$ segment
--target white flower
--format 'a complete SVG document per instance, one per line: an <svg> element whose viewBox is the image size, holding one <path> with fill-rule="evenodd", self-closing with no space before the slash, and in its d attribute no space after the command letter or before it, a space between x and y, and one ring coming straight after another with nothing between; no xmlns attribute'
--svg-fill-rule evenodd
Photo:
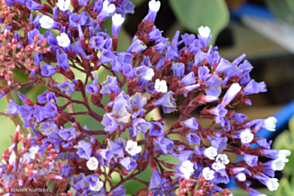
<svg viewBox="0 0 294 196"><path fill-rule="evenodd" d="M131 155L133 156L141 152L142 148L139 146L138 145L136 141L128 140L125 150Z"/></svg>
<svg viewBox="0 0 294 196"><path fill-rule="evenodd" d="M156 79L155 82L155 90L158 92L166 93L167 91L167 85L165 80L161 80L161 81L158 79Z"/></svg>
<svg viewBox="0 0 294 196"><path fill-rule="evenodd" d="M143 79L147 80L151 80L154 75L154 72L152 68L150 68L146 71L146 75L142 77Z"/></svg>
<svg viewBox="0 0 294 196"><path fill-rule="evenodd" d="M42 28L49 29L51 28L54 22L54 20L48 16L44 15L39 19L39 23L40 22Z"/></svg>
<svg viewBox="0 0 294 196"><path fill-rule="evenodd" d="M112 17L112 21L114 25L118 27L119 26L121 26L125 19L126 18L123 18L120 14L116 14L116 12Z"/></svg>
<svg viewBox="0 0 294 196"><path fill-rule="evenodd" d="M264 120L264 128L270 131L275 131L277 120L275 117L270 117Z"/></svg>
<svg viewBox="0 0 294 196"><path fill-rule="evenodd" d="M284 161L280 159L277 159L273 161L272 164L272 169L275 171L279 171L283 170L285 166L285 162Z"/></svg>
<svg viewBox="0 0 294 196"><path fill-rule="evenodd" d="M39 150L39 146L34 146L36 147L31 147L29 151L29 156L31 159L35 159L35 155L38 151Z"/></svg>
<svg viewBox="0 0 294 196"><path fill-rule="evenodd" d="M206 38L209 36L211 31L209 27L205 26L207 27L200 26L202 27L198 28L198 31L201 37Z"/></svg>
<svg viewBox="0 0 294 196"><path fill-rule="evenodd" d="M100 191L104 184L103 182L99 180L99 177L98 179L95 186L91 186L90 184L90 189L94 191Z"/></svg>
<svg viewBox="0 0 294 196"><path fill-rule="evenodd" d="M246 144L252 142L252 141L254 138L254 134L252 134L250 129L246 129L245 131L241 132L240 136L241 142Z"/></svg>
<svg viewBox="0 0 294 196"><path fill-rule="evenodd" d="M213 147L211 147L207 148L204 152L204 155L210 159L213 160L217 155L217 149Z"/></svg>
<svg viewBox="0 0 294 196"><path fill-rule="evenodd" d="M103 10L109 13L110 14L112 14L115 10L116 8L114 4L110 4L108 1L109 0L105 0L103 3Z"/></svg>
<svg viewBox="0 0 294 196"><path fill-rule="evenodd" d="M269 178L266 183L267 186L270 191L273 191L277 190L279 186L278 179L274 178Z"/></svg>
<svg viewBox="0 0 294 196"><path fill-rule="evenodd" d="M219 154L218 156L217 154L216 161L216 162L224 164L228 164L230 162L226 154Z"/></svg>
<svg viewBox="0 0 294 196"><path fill-rule="evenodd" d="M213 180L214 179L214 175L215 171L211 170L209 167L205 167L202 172L203 177L207 180Z"/></svg>
<svg viewBox="0 0 294 196"><path fill-rule="evenodd" d="M95 171L98 167L98 161L96 157L92 157L86 162L88 163L86 163L89 170L91 170Z"/></svg>
<svg viewBox="0 0 294 196"><path fill-rule="evenodd" d="M236 175L237 179L242 182L246 180L246 175L244 173L240 173Z"/></svg>
<svg viewBox="0 0 294 196"><path fill-rule="evenodd" d="M148 5L150 10L155 11L153 12L158 12L160 8L161 4L161 2L159 1L152 0L148 2L150 3Z"/></svg>
<svg viewBox="0 0 294 196"><path fill-rule="evenodd" d="M183 173L185 178L188 179L189 179L192 174L193 174L195 170L194 169L194 165L191 161L187 160L183 162L180 167L180 171Z"/></svg>
<svg viewBox="0 0 294 196"><path fill-rule="evenodd" d="M13 150L12 152L9 159L9 164L13 164L15 161L16 156ZM3 164L8 164L3 158L2 161Z"/></svg>
<svg viewBox="0 0 294 196"><path fill-rule="evenodd" d="M61 33L60 35L56 37L57 41L58 41L58 45L62 47L66 47L70 44L70 40L67 34L65 33Z"/></svg>
<svg viewBox="0 0 294 196"><path fill-rule="evenodd" d="M219 162L216 162L212 164L212 168L216 171L223 169L225 169L225 165Z"/></svg>
<svg viewBox="0 0 294 196"><path fill-rule="evenodd" d="M289 161L286 157L291 155L291 151L289 150L287 150L283 149L285 150L280 150L278 154L280 160L282 160L284 162L288 162Z"/></svg>
<svg viewBox="0 0 294 196"><path fill-rule="evenodd" d="M57 7L62 11L64 11L69 10L70 2L70 0L64 0L66 1L62 0L58 0Z"/></svg>

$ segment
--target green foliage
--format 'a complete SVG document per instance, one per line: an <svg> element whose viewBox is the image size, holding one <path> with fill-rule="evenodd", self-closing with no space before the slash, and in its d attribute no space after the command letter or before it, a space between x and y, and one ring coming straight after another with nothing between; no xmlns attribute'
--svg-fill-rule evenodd
<svg viewBox="0 0 294 196"><path fill-rule="evenodd" d="M280 185L278 190L277 191L277 195L284 196L288 196L293 195L294 189L294 172L293 168L294 160L294 118L293 116L289 122L289 131L287 130L280 134L276 139L274 143L273 148L280 150L283 149L287 149L291 151L291 155L288 157L289 161L286 165L283 171L283 177L280 181Z"/></svg>
<svg viewBox="0 0 294 196"><path fill-rule="evenodd" d="M274 15L275 15L279 18L289 23L294 24L294 1L292 0L278 0L280 1L274 0L267 0L265 1L268 7Z"/></svg>
<svg viewBox="0 0 294 196"><path fill-rule="evenodd" d="M207 26L211 29L211 33L213 37L211 41L213 44L219 32L228 24L229 20L229 13L228 9L224 0L181 0L183 1L177 0L169 0L171 6L176 16L179 21L183 25L189 30L194 33L197 33L200 26Z"/></svg>

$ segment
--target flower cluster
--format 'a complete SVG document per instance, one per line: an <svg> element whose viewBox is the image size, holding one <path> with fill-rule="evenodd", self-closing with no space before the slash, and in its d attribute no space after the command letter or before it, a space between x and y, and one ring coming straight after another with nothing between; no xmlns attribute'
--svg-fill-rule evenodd
<svg viewBox="0 0 294 196"><path fill-rule="evenodd" d="M19 92L23 104L19 105L11 99L6 114L13 115L20 115L23 121L23 126L17 128L10 147L3 153L3 163L0 163L0 187L5 195L10 195L12 188L49 188L57 195L99 195L120 196L127 195L123 183L132 179L147 185L134 195L231 195L229 190L221 188L220 184L228 184L231 178L251 196L263 195L251 187L251 178L259 180L272 192L278 188L278 181L274 176L274 172L283 169L291 151L270 149L270 143L256 135L262 127L274 132L276 119L272 117L248 121L246 116L233 110L234 106L239 103L251 105L248 95L267 91L265 83L250 78L251 65L243 54L231 63L219 55L216 47L208 46L211 36L209 27L200 27L198 36L177 32L171 41L163 36L161 31L153 24L161 5L160 1L150 0L148 13L140 24L127 51L123 52L116 51L119 43L118 35L127 13L134 13L134 5L128 0L80 0L76 1L62 0L49 0L44 4L37 0L1 0L0 17L1 30L0 51L1 79L6 86L2 86L0 97L8 96L11 91L32 84L46 86L48 90L39 95L36 104ZM170 127L166 127L166 119L155 120L146 118L149 113L160 106L165 114L180 111L180 116ZM90 130L79 123L76 119L76 115L87 115L104 126L104 130ZM13 80L13 70L21 70L29 76L27 83L19 83ZM152 170L152 176L149 182L136 177L150 166ZM104 22L107 18L112 18L112 37L102 30ZM99 83L96 71L104 68L110 72L105 81ZM236 162L229 160L227 153L234 153L243 157L242 161ZM79 71L85 75L85 81L75 78L74 69ZM86 110L81 112L74 112L74 105L83 105ZM62 75L65 81L61 84L55 81L54 75ZM211 123L208 127L201 125L201 119L210 119ZM20 133L21 127L31 130L32 134L25 135ZM95 112L90 103L104 111L104 115ZM115 184L111 179L114 173L121 177ZM82 100L72 99L73 93L82 95ZM170 156L176 157L178 163L167 162ZM261 162L259 157L267 157L271 161ZM65 106L59 103L60 98L67 100ZM109 99L108 104L101 104L104 99ZM104 141L99 141L96 136L102 136ZM178 97L183 97L184 101L180 103ZM193 112L201 107L201 113ZM185 140L173 136L185 136ZM252 148L251 144L258 144L257 148ZM127 90L122 90L122 86L127 86ZM126 132L128 137L122 136Z"/></svg>

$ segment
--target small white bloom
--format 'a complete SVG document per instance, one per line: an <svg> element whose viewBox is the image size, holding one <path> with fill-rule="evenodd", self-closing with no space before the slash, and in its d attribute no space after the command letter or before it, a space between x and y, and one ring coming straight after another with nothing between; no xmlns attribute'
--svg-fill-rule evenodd
<svg viewBox="0 0 294 196"><path fill-rule="evenodd" d="M226 154L219 154L218 156L217 154L216 161L216 162L221 163L226 165L227 164L230 162Z"/></svg>
<svg viewBox="0 0 294 196"><path fill-rule="evenodd" d="M285 161L283 162L288 162L289 161L286 157L291 155L291 151L289 150L283 149L285 150L280 150L278 154L280 160Z"/></svg>
<svg viewBox="0 0 294 196"><path fill-rule="evenodd" d="M147 80L151 80L154 75L154 70L151 68L149 68L146 73L146 75L142 77L143 79Z"/></svg>
<svg viewBox="0 0 294 196"><path fill-rule="evenodd" d="M215 171L211 170L209 167L205 167L202 172L203 177L207 180L213 180L214 179L214 175Z"/></svg>
<svg viewBox="0 0 294 196"><path fill-rule="evenodd" d="M29 156L31 159L35 159L35 155L38 151L39 150L39 146L34 146L36 147L31 147L29 151Z"/></svg>
<svg viewBox="0 0 294 196"><path fill-rule="evenodd" d="M212 164L212 168L216 171L223 169L225 169L225 165L219 162L216 162Z"/></svg>
<svg viewBox="0 0 294 196"><path fill-rule="evenodd" d="M270 117L266 119L265 118L264 124L264 128L270 131L275 131L277 120L275 117Z"/></svg>
<svg viewBox="0 0 294 196"><path fill-rule="evenodd" d="M237 179L242 182L246 180L246 175L244 173L240 173L236 175Z"/></svg>
<svg viewBox="0 0 294 196"><path fill-rule="evenodd" d="M54 21L51 17L44 15L39 19L39 23L40 22L42 28L49 29L53 26Z"/></svg>
<svg viewBox="0 0 294 196"><path fill-rule="evenodd" d="M158 12L160 8L161 4L161 2L159 1L152 0L148 2L150 3L148 5L150 10L155 11L153 12Z"/></svg>
<svg viewBox="0 0 294 196"><path fill-rule="evenodd" d="M156 79L155 84L155 90L158 92L166 93L167 91L167 85L165 80L161 80L161 81L158 79Z"/></svg>
<svg viewBox="0 0 294 196"><path fill-rule="evenodd" d="M103 3L103 10L109 13L110 14L112 14L115 10L116 8L114 4L110 4L108 1L109 0L105 0Z"/></svg>
<svg viewBox="0 0 294 196"><path fill-rule="evenodd" d="M94 191L100 191L104 184L103 182L99 180L99 177L98 179L95 186L91 186L90 184L90 189Z"/></svg>
<svg viewBox="0 0 294 196"><path fill-rule="evenodd" d="M70 0L58 0L57 7L62 11L64 11L69 10L70 2Z"/></svg>
<svg viewBox="0 0 294 196"><path fill-rule="evenodd" d="M125 19L126 18L123 18L120 14L116 14L116 12L112 17L112 21L114 25L118 27L119 26L121 26Z"/></svg>
<svg viewBox="0 0 294 196"><path fill-rule="evenodd" d="M278 179L274 178L269 178L266 183L267 186L270 191L273 191L277 190L279 186Z"/></svg>
<svg viewBox="0 0 294 196"><path fill-rule="evenodd" d="M9 164L13 164L15 161L16 156L14 152L13 150L9 158ZM8 164L3 158L2 161L3 164Z"/></svg>
<svg viewBox="0 0 294 196"><path fill-rule="evenodd" d="M125 150L131 155L133 156L141 152L142 148L139 146L138 145L136 141L128 140L127 143Z"/></svg>
<svg viewBox="0 0 294 196"><path fill-rule="evenodd" d="M275 171L279 171L283 170L285 166L285 162L284 161L280 159L277 159L273 161L272 164L272 169Z"/></svg>
<svg viewBox="0 0 294 196"><path fill-rule="evenodd" d="M67 34L65 33L61 33L60 35L56 37L57 41L58 41L58 45L62 47L66 47L70 44L70 40Z"/></svg>
<svg viewBox="0 0 294 196"><path fill-rule="evenodd" d="M246 129L245 131L241 132L240 137L242 143L248 143L252 142L252 141L254 138L254 134L252 134L250 129Z"/></svg>
<svg viewBox="0 0 294 196"><path fill-rule="evenodd" d="M201 37L206 38L209 36L211 31L209 27L205 26L207 27L200 26L202 27L198 28L198 31Z"/></svg>
<svg viewBox="0 0 294 196"><path fill-rule="evenodd" d="M217 149L213 147L211 147L207 148L204 152L204 155L210 159L213 160L217 155Z"/></svg>
<svg viewBox="0 0 294 196"><path fill-rule="evenodd" d="M189 179L192 174L193 174L195 170L194 169L194 165L191 161L187 160L183 162L180 167L180 171L183 173L185 178L188 179Z"/></svg>
<svg viewBox="0 0 294 196"><path fill-rule="evenodd" d="M86 163L89 170L91 170L95 171L98 167L98 161L96 157L92 157L86 162L88 163Z"/></svg>

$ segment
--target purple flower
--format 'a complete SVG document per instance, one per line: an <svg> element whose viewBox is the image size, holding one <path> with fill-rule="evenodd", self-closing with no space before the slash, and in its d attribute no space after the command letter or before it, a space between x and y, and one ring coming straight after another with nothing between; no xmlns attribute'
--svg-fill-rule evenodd
<svg viewBox="0 0 294 196"><path fill-rule="evenodd" d="M104 49L108 50L111 49L112 45L112 41L107 34L103 32L98 32L96 36L92 37L89 42L91 47L94 49L100 50L104 50Z"/></svg>
<svg viewBox="0 0 294 196"><path fill-rule="evenodd" d="M26 7L30 10L40 10L40 9L42 5L41 4L36 2L32 0L27 0L26 5Z"/></svg>
<svg viewBox="0 0 294 196"><path fill-rule="evenodd" d="M154 169L152 170L153 172L153 174L150 181L149 188L150 189L156 188L160 187L161 179L161 177L158 171Z"/></svg>
<svg viewBox="0 0 294 196"><path fill-rule="evenodd" d="M212 147L216 148L218 153L219 153L224 149L226 148L228 139L227 137L216 137L212 139L211 142Z"/></svg>
<svg viewBox="0 0 294 196"><path fill-rule="evenodd" d="M71 186L77 191L81 191L85 188L86 184L84 173L80 173L79 175L74 175L72 179Z"/></svg>
<svg viewBox="0 0 294 196"><path fill-rule="evenodd" d="M124 185L119 185L119 186L112 190L110 194L112 195L110 196L125 196L126 194L126 189L122 186Z"/></svg>
<svg viewBox="0 0 294 196"><path fill-rule="evenodd" d="M184 121L183 124L184 126L193 130L194 131L198 129L198 121L197 123L196 118L191 118L189 119Z"/></svg>
<svg viewBox="0 0 294 196"><path fill-rule="evenodd" d="M254 155L247 154L243 154L245 155L242 155L245 161L248 165L252 167L252 166L256 166L257 165L258 157Z"/></svg>
<svg viewBox="0 0 294 196"><path fill-rule="evenodd" d="M88 160L90 159L92 152L92 148L90 144L91 143L89 143L85 141L79 141L78 145L77 145L73 147L78 149L77 153L81 159L82 158Z"/></svg>
<svg viewBox="0 0 294 196"><path fill-rule="evenodd" d="M234 113L233 116L233 120L234 120L240 123L244 123L243 122L247 117L247 116L241 113Z"/></svg>
<svg viewBox="0 0 294 196"><path fill-rule="evenodd" d="M41 72L42 76L49 77L55 74L56 72L56 67L48 64L44 64L41 68Z"/></svg>
<svg viewBox="0 0 294 196"><path fill-rule="evenodd" d="M115 131L118 127L118 123L116 118L112 117L109 113L105 113L107 114L104 114L103 119L101 123L104 127L105 126L104 130L107 132L111 132Z"/></svg>
<svg viewBox="0 0 294 196"><path fill-rule="evenodd" d="M106 94L106 95L114 93L117 94L120 92L120 88L119 87L117 84L117 78L113 76L109 76L109 74L106 79L102 84L102 87L100 91L101 94Z"/></svg>
<svg viewBox="0 0 294 196"><path fill-rule="evenodd" d="M87 6L87 5L89 1L90 0L78 0L78 1L80 5Z"/></svg>
<svg viewBox="0 0 294 196"><path fill-rule="evenodd" d="M184 86L188 86L194 84L196 82L194 72L190 72L190 73L183 77L181 81L179 82Z"/></svg>
<svg viewBox="0 0 294 196"><path fill-rule="evenodd" d="M141 118L137 118L133 120L133 125L131 130L132 134L132 137L134 137L138 135L140 131L141 132L146 133L149 128L151 127L151 123L145 121L145 120Z"/></svg>
<svg viewBox="0 0 294 196"><path fill-rule="evenodd" d="M10 98L8 106L8 110L5 111L5 114L19 114L19 110L20 106L11 99Z"/></svg>
<svg viewBox="0 0 294 196"><path fill-rule="evenodd" d="M135 53L139 54L147 48L147 46L143 44L143 42L142 41L138 39L139 38L135 36L133 39L133 40L130 46L127 51L129 53Z"/></svg>
<svg viewBox="0 0 294 196"><path fill-rule="evenodd" d="M66 54L64 50L60 48L58 48L56 52L57 64L60 67L65 70L69 69L70 67L67 54Z"/></svg>
<svg viewBox="0 0 294 196"><path fill-rule="evenodd" d="M61 129L59 133L59 135L62 139L66 141L70 141L76 138L77 133L75 129L76 128L70 127L69 128Z"/></svg>
<svg viewBox="0 0 294 196"><path fill-rule="evenodd" d="M115 158L122 157L124 157L124 152L125 144L124 144L122 139L121 138L117 139L114 143L112 140L107 139L108 141L108 145L110 149L111 149L113 153Z"/></svg>
<svg viewBox="0 0 294 196"><path fill-rule="evenodd" d="M223 104L220 104L218 105L214 108L211 110L211 113L215 115L215 122L221 124L222 126L225 122L224 118L226 115L228 111Z"/></svg>
<svg viewBox="0 0 294 196"><path fill-rule="evenodd" d="M86 56L85 50L84 52L82 45L81 46L81 42L80 39L77 39L73 42L72 47L73 52L75 52L75 54L80 56L84 59Z"/></svg>
<svg viewBox="0 0 294 196"><path fill-rule="evenodd" d="M164 129L161 123L157 122L152 122L151 125L150 132L149 130L149 135L154 136L158 136L163 135L164 131Z"/></svg>
<svg viewBox="0 0 294 196"><path fill-rule="evenodd" d="M102 149L99 153L103 158L104 159L107 161L108 161L113 157L113 153L111 149Z"/></svg>
<svg viewBox="0 0 294 196"><path fill-rule="evenodd" d="M257 83L253 78L246 86L242 91L243 94L245 95L256 94L262 92L266 92L267 90L266 91L266 86L264 82Z"/></svg>
<svg viewBox="0 0 294 196"><path fill-rule="evenodd" d="M160 184L162 191L169 191L171 187L170 182L168 179L164 178L161 180L161 184Z"/></svg>
<svg viewBox="0 0 294 196"><path fill-rule="evenodd" d="M128 172L132 171L137 165L136 161L132 158L128 157L121 159L120 162Z"/></svg>
<svg viewBox="0 0 294 196"><path fill-rule="evenodd" d="M156 101L154 103L155 106L157 106L161 105L163 107L164 113L170 113L177 110L176 107L175 99L173 97L173 92L171 91L169 91L162 96Z"/></svg>
<svg viewBox="0 0 294 196"><path fill-rule="evenodd" d="M57 83L56 82L56 86L60 87L62 90L61 89L62 93L67 93L71 94L75 92L75 84L74 84L70 82L63 82L61 85Z"/></svg>
<svg viewBox="0 0 294 196"><path fill-rule="evenodd" d="M206 95L213 96L214 96L218 97L221 93L221 82L222 80L217 75L213 75L213 76L209 78L206 82L206 90L205 88Z"/></svg>
<svg viewBox="0 0 294 196"><path fill-rule="evenodd" d="M85 178L86 182L90 184L91 186L95 186L97 181L99 180L98 176L96 175L90 175Z"/></svg>
<svg viewBox="0 0 294 196"><path fill-rule="evenodd" d="M190 132L191 133L188 133L186 137L188 142L190 143L188 144L195 144L199 145L200 144L200 140L201 140L199 136L194 133Z"/></svg>
<svg viewBox="0 0 294 196"><path fill-rule="evenodd" d="M222 183L226 184L229 183L230 179L229 181L229 175L228 177L226 170L224 169L220 169L222 170L215 171L214 176L214 182L218 184L218 183Z"/></svg>
<svg viewBox="0 0 294 196"><path fill-rule="evenodd" d="M172 153L173 149L175 146L174 147L174 142L171 140L165 137L161 138L158 138L154 139L154 144L159 144L156 146L156 150L162 152L164 154Z"/></svg>
<svg viewBox="0 0 294 196"><path fill-rule="evenodd" d="M28 32L28 42L29 44L33 44L34 42L34 38L37 34L38 36L42 41L43 35L40 34L38 29L34 28L36 29L34 29Z"/></svg>

